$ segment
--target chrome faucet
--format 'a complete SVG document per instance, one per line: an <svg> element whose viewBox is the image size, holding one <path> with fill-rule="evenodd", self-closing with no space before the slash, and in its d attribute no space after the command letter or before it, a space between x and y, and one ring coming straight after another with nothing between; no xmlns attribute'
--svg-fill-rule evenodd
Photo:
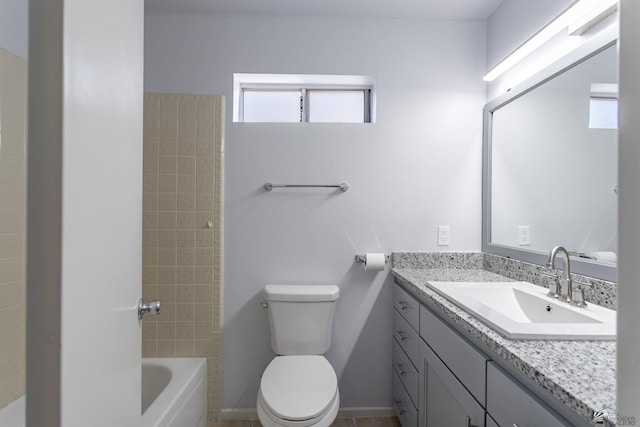
<svg viewBox="0 0 640 427"><path fill-rule="evenodd" d="M570 263L568 250L561 246L556 246L551 251L547 263L547 267L554 270L554 262L557 255L560 254L563 264L563 277L559 278L560 284L560 298L566 302L570 303L573 301L572 282L570 276Z"/></svg>

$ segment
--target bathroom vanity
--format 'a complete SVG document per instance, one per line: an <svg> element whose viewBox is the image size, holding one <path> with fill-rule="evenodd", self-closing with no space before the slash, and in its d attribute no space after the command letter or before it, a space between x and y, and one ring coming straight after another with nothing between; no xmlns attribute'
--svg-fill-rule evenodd
<svg viewBox="0 0 640 427"><path fill-rule="evenodd" d="M524 280L523 275L534 281L537 267L487 254L394 254L394 279L393 399L396 411L403 427L460 426L560 426L593 425L595 411L606 411L602 425L614 425L615 391L615 341L585 340L513 340L504 337L435 291L428 285L428 281L490 282ZM596 281L590 286L607 301L615 300L613 283ZM503 269L495 268L502 263Z"/></svg>

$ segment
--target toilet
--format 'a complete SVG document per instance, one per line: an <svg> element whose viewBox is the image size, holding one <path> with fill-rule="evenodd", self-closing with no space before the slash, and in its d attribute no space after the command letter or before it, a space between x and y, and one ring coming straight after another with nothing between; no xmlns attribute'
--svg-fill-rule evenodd
<svg viewBox="0 0 640 427"><path fill-rule="evenodd" d="M323 354L327 352L331 344L331 336L335 303L339 296L339 287L332 285L284 285L270 284L265 287L264 292L267 305L271 338L271 347L277 356L269 363L262 376L257 401L257 411L259 419L264 427L329 427L335 419L339 408L340 400L335 371Z"/></svg>

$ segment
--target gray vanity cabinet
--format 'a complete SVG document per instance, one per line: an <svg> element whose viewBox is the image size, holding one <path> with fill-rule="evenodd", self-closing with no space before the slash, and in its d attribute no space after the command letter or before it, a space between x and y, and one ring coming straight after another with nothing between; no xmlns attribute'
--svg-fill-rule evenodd
<svg viewBox="0 0 640 427"><path fill-rule="evenodd" d="M555 427L571 425L512 376L508 374L477 347L443 321L441 317L420 303L404 289L396 284L394 292L393 383L393 403L402 427L477 427L546 426Z"/></svg>

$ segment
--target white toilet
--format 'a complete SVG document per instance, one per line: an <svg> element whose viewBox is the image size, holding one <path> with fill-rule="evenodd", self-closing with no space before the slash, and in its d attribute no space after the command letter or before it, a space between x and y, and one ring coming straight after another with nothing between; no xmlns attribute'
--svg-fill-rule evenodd
<svg viewBox="0 0 640 427"><path fill-rule="evenodd" d="M267 285L264 292L268 307L268 311L272 349L277 355L266 368L262 376L257 402L257 410L260 421L264 427L328 427L335 420L340 402L336 375L332 367L323 355L330 347L334 308L339 295L339 287L332 285Z"/></svg>

